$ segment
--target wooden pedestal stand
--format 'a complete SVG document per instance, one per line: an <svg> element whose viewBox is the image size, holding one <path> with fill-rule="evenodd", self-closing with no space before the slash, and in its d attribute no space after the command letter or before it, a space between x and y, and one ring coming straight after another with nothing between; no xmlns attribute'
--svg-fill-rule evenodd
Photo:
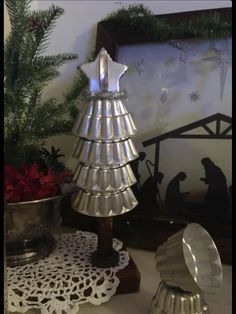
<svg viewBox="0 0 236 314"><path fill-rule="evenodd" d="M97 237L98 241L97 250L92 254L91 261L94 266L99 267L105 268L108 267L113 267L119 264L119 253L115 250L113 249L112 230L112 218L110 217L102 217L97 219L98 221L98 228Z"/></svg>
<svg viewBox="0 0 236 314"><path fill-rule="evenodd" d="M98 224L98 230L97 234L98 238L98 247L96 251L92 253L91 261L94 266L104 268L109 267L113 267L119 264L119 253L113 249L112 232L112 218L110 217L97 218ZM130 261L126 268L123 269L118 272L117 275L120 281L120 283L117 290L117 294L136 292L140 291L139 290L140 284L140 273L137 268L137 267L130 256Z"/></svg>

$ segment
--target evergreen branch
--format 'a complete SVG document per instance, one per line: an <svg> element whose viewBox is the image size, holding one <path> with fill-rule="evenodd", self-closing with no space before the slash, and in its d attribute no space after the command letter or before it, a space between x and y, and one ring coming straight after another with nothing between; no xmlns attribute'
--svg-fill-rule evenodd
<svg viewBox="0 0 236 314"><path fill-rule="evenodd" d="M56 120L48 127L44 127L44 129L38 132L37 133L37 137L43 139L44 139L50 136L60 135L67 134L71 134L71 130L73 126L74 122L75 121L69 120Z"/></svg>
<svg viewBox="0 0 236 314"><path fill-rule="evenodd" d="M38 135L41 138L46 138L49 133L49 130L52 129L51 133L56 134L57 130L54 125L56 121L58 121L61 116L65 115L67 110L63 104L57 104L56 100L55 98L51 98L47 100L47 101L40 105L36 105L31 112L27 113L27 118L29 118L25 121L24 130L24 137L30 139L37 138ZM63 121L66 119L62 119L62 123Z"/></svg>
<svg viewBox="0 0 236 314"><path fill-rule="evenodd" d="M22 30L25 26L25 21L24 17L28 15L30 11L29 11L31 0L5 0L5 3L8 10L8 12L11 28L11 32L15 34L16 33L19 35L21 35Z"/></svg>
<svg viewBox="0 0 236 314"><path fill-rule="evenodd" d="M140 5L130 5L127 7L123 7L116 11L112 12L109 14L108 14L106 18L101 21L107 21L112 20L112 21L116 20L118 23L120 22L127 25L128 23L132 23L133 22L129 20L132 19L134 19L140 17L153 17L153 13L149 9L144 7L143 4L138 4Z"/></svg>
<svg viewBox="0 0 236 314"><path fill-rule="evenodd" d="M37 85L33 87L30 95L28 103L25 106L25 113L24 128L32 129L31 128L33 122L32 117L34 116L36 109L37 106L40 106L40 103L42 94L42 90L40 85Z"/></svg>
<svg viewBox="0 0 236 314"><path fill-rule="evenodd" d="M22 62L20 67L22 76L20 76L17 82L19 88L30 88L36 84L40 84L42 89L46 83L50 80L54 79L56 77L60 74L56 69L58 67L64 64L69 61L76 59L78 55L67 53L62 54L53 55L47 56L43 56L35 57L33 61L33 66L27 62Z"/></svg>
<svg viewBox="0 0 236 314"><path fill-rule="evenodd" d="M32 0L6 0L11 26L11 31L4 44L4 139L6 152L8 157L11 162L29 160L34 161L36 149L42 144L42 139L46 138L50 135L55 135L59 133L70 132L72 126L72 122L65 119L67 108L62 104L57 104L56 100L52 98L42 103L41 99L43 88L48 80L52 79L59 75L57 68L67 62L75 59L78 55L67 53L63 53L55 55L41 56L41 54L47 47L50 34L55 25L56 20L64 13L64 10L53 5L47 10L42 10L37 12L29 10L29 6ZM28 149L33 146L35 149Z"/></svg>
<svg viewBox="0 0 236 314"><path fill-rule="evenodd" d="M33 11L27 18L28 24L28 28L23 41L22 44L21 62L26 62L30 65L33 65L34 58L40 55L40 53L44 52L48 46L49 42L49 37L53 28L54 28L56 21L65 11L61 8L53 5L47 10ZM39 23L35 29L31 30L29 23L32 22Z"/></svg>
<svg viewBox="0 0 236 314"><path fill-rule="evenodd" d="M58 120L52 121L50 125L44 125L40 127L42 128L34 127L33 127L31 132L29 133L31 134L27 134L26 142L31 143L48 138L50 136L60 135L65 134L71 134L71 130L73 126L74 121L70 120L66 120L60 119L62 120Z"/></svg>
<svg viewBox="0 0 236 314"><path fill-rule="evenodd" d="M11 28L10 34L8 36L4 46L4 70L8 76L8 80L12 87L15 88L14 84L18 76L20 59L19 61L22 48L22 44L24 37L26 29L26 17L29 11L29 5L30 1L26 0L19 1L15 0L7 0L6 5L8 9L9 16Z"/></svg>
<svg viewBox="0 0 236 314"><path fill-rule="evenodd" d="M77 54L66 53L62 53L62 54L53 55L43 56L36 57L34 60L34 70L37 71L47 70L49 67L49 69L53 69L62 65L69 61L71 61L77 58L78 57Z"/></svg>
<svg viewBox="0 0 236 314"><path fill-rule="evenodd" d="M65 102L68 103L73 101L78 98L82 91L83 90L88 86L88 82L89 82L87 77L83 72L81 69L77 69L76 77L74 81L74 85L72 87L65 96Z"/></svg>
<svg viewBox="0 0 236 314"><path fill-rule="evenodd" d="M35 57L33 56L38 55L43 52L44 52L48 45L48 40L51 33L51 32L55 26L56 20L64 13L64 9L54 5L53 5L47 10L33 11L31 15L31 17L32 17L39 20L42 24L41 25L35 33L35 48L34 46L31 52L31 57ZM33 31L32 34L34 34Z"/></svg>

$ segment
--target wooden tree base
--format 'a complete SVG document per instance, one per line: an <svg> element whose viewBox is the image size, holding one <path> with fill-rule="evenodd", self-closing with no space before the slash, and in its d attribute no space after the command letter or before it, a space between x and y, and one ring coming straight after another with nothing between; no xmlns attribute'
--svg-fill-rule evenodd
<svg viewBox="0 0 236 314"><path fill-rule="evenodd" d="M111 254L106 256L99 254L99 251L96 251L92 253L91 260L92 265L93 265L97 267L105 268L109 267L113 267L119 264L119 254L117 251L113 250L112 250Z"/></svg>
<svg viewBox="0 0 236 314"><path fill-rule="evenodd" d="M129 264L123 269L119 271L118 271L117 275L118 279L119 277L120 283L117 289L116 294L120 294L129 293L138 292L140 288L140 283L141 275L136 265L131 257L130 256Z"/></svg>

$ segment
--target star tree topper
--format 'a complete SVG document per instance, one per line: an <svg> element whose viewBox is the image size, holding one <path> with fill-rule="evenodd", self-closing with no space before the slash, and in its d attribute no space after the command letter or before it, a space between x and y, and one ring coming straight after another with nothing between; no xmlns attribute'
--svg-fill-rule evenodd
<svg viewBox="0 0 236 314"><path fill-rule="evenodd" d="M90 83L90 92L96 92L104 90L107 90L112 92L119 91L120 87L119 86L119 79L125 72L128 68L127 66L113 61L105 49L106 48L102 48L96 58L94 62L87 63L81 66L81 69L86 75L89 79Z"/></svg>

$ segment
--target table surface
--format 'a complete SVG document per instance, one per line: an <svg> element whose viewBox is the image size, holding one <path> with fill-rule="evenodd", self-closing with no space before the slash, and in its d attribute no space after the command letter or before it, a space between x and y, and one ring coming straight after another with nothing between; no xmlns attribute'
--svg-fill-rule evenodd
<svg viewBox="0 0 236 314"><path fill-rule="evenodd" d="M132 293L113 296L107 303L97 306L90 304L81 304L77 313L82 314L148 314L149 307L153 296L160 282L160 276L156 269L154 257L155 252L151 252L129 248L128 249L129 252L136 264L141 274L141 278L140 291L136 293ZM232 267L228 265L223 265L223 285L220 294L214 295L205 295L205 298L210 308L210 314L232 314ZM41 311L32 309L26 312L25 314L39 314ZM74 229L62 228L60 232L71 232L75 231Z"/></svg>

